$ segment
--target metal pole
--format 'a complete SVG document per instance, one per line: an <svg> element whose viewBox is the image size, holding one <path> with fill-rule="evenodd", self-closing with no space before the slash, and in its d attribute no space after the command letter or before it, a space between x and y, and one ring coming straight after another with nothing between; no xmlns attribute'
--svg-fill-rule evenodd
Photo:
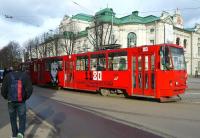
<svg viewBox="0 0 200 138"><path fill-rule="evenodd" d="M165 34L166 36L165 32L166 34L165 29L165 23L164 26L164 45L165 43Z"/></svg>
<svg viewBox="0 0 200 138"><path fill-rule="evenodd" d="M190 70L191 68L190 74L193 75L192 69L193 67L193 41L192 43L193 39L193 31L191 34L191 60L190 58L191 62Z"/></svg>
<svg viewBox="0 0 200 138"><path fill-rule="evenodd" d="M113 12L112 14L112 24L111 37L111 44L113 44Z"/></svg>

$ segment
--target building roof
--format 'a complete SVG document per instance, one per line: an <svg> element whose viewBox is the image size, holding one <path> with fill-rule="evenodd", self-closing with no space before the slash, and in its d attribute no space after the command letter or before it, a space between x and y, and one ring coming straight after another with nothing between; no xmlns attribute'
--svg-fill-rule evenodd
<svg viewBox="0 0 200 138"><path fill-rule="evenodd" d="M195 28L184 28L185 31L194 32L195 32Z"/></svg>
<svg viewBox="0 0 200 138"><path fill-rule="evenodd" d="M76 19L90 22L93 20L93 16L91 15L86 14L82 13L78 13L80 14L77 14L73 16L72 15L72 19Z"/></svg>
<svg viewBox="0 0 200 138"><path fill-rule="evenodd" d="M137 11L133 11L130 15L119 18L115 17L115 13L113 12L112 8L106 8L104 9L99 11L95 14L95 18L99 21L104 22L113 22L113 24L119 25L128 24L137 23L144 24L156 21L156 20L160 20L160 18L156 16L152 15L146 16L147 17L142 17L138 15L140 13Z"/></svg>
<svg viewBox="0 0 200 138"><path fill-rule="evenodd" d="M105 8L95 13L95 16L89 15L83 13L77 14L76 15L72 17L72 19L76 19L86 21L91 22L95 19L96 19L101 22L106 22L108 23L113 22L113 24L119 25L128 24L137 23L144 24L156 21L156 20L160 20L160 18L156 16L152 15L146 16L147 17L142 17L138 15L140 13L137 11L133 11L130 15L119 18L115 17L115 13L114 13L112 8Z"/></svg>
<svg viewBox="0 0 200 138"><path fill-rule="evenodd" d="M95 20L95 19L100 22L108 23L112 23L111 22L116 25L133 24L135 23L144 24L153 22L157 20L160 20L160 18L155 16L151 15L144 17L142 17L138 15L140 13L137 11L133 11L130 15L119 18L115 17L115 13L114 13L112 8L106 8L101 10L97 12L96 12L94 16L82 13L77 14L73 16L72 15L72 19L76 19L84 21L91 22ZM79 33L75 36L78 38L83 37L88 35L88 33L87 28L85 31L77 32ZM71 36L72 32L64 32L64 36L68 38Z"/></svg>
<svg viewBox="0 0 200 138"><path fill-rule="evenodd" d="M120 18L120 24L126 24L137 23L144 24L152 22L159 20L160 20L160 18L155 16L151 15L145 17L137 16L139 15L135 13L138 13L136 11L134 12L130 15Z"/></svg>

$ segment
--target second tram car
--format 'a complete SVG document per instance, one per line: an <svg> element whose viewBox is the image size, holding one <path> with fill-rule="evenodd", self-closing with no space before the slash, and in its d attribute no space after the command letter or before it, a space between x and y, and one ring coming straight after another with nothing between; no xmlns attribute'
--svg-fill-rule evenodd
<svg viewBox="0 0 200 138"><path fill-rule="evenodd" d="M141 96L150 97L158 99L167 98L183 94L188 85L186 84L187 76L186 67L183 48L180 46L172 44L163 44L161 45L145 46L122 49L116 49L106 50L94 52L90 52L79 54L75 54L57 57L53 57L34 60L31 62L30 73L33 82L40 85L48 84L50 83L59 87L66 88L83 90L92 91L99 91L103 96L108 95L111 93L122 93L128 96Z"/></svg>

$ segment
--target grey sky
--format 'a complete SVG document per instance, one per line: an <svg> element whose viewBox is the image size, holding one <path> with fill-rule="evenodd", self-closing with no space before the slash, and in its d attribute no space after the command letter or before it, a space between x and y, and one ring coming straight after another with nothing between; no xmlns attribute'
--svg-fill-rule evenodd
<svg viewBox="0 0 200 138"><path fill-rule="evenodd" d="M149 15L153 15L160 16L161 12L168 9L170 13L173 13L172 9L180 8L184 21L185 27L193 27L196 23L200 23L200 0L153 0L149 1L145 0L87 0L42 0L0 0L0 48L5 45L11 40L18 41L21 45L27 40L36 36L44 32L57 27L65 14L70 16L79 13L84 13L93 15L99 10L107 7L113 8L114 12L115 12L117 17L125 16L129 14L133 11L138 9L140 15L144 16ZM11 19L6 19L4 15L8 15L14 17ZM196 9L186 9L188 8L198 8ZM149 12L151 11L159 11L157 12Z"/></svg>

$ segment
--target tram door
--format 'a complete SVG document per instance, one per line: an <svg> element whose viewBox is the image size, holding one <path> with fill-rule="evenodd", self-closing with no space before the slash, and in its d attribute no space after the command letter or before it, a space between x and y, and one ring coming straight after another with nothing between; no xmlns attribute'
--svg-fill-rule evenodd
<svg viewBox="0 0 200 138"><path fill-rule="evenodd" d="M143 58L143 91L145 96L154 96L155 94L154 95L155 89L154 91L155 87L155 55L151 53L150 54L146 54L142 56Z"/></svg>
<svg viewBox="0 0 200 138"><path fill-rule="evenodd" d="M141 55L133 56L132 59L132 87L133 89L132 94L135 95L139 95L152 96L154 95L155 81L155 56L152 54L143 54L145 55Z"/></svg>
<svg viewBox="0 0 200 138"><path fill-rule="evenodd" d="M39 84L43 84L44 82L44 70L45 70L44 66L44 62L40 61L39 63L38 61L38 67L37 65L38 69L38 82Z"/></svg>
<svg viewBox="0 0 200 138"><path fill-rule="evenodd" d="M71 57L70 56L68 60L66 60L65 65L66 66L65 69L65 86L71 88L73 88L73 84L74 76L73 71L74 67L73 66L73 61Z"/></svg>

